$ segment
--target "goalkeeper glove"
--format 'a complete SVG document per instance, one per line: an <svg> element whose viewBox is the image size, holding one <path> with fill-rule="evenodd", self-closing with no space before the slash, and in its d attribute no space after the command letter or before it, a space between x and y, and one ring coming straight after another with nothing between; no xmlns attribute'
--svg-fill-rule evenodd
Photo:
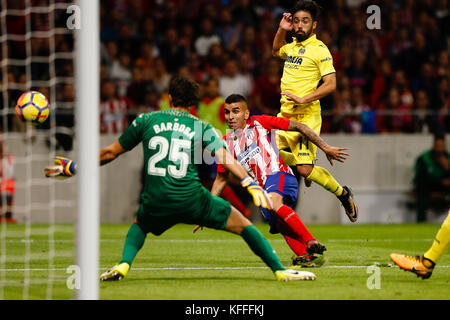
<svg viewBox="0 0 450 320"><path fill-rule="evenodd" d="M45 167L44 170L46 177L51 178L61 178L63 179L71 177L75 175L76 173L77 167L76 163L72 160L64 157L56 156L54 160L55 165Z"/></svg>
<svg viewBox="0 0 450 320"><path fill-rule="evenodd" d="M246 190L249 192L253 199L255 205L266 209L272 210L272 203L270 197L266 191L252 180L249 176L248 176L241 180L241 186L248 189Z"/></svg>

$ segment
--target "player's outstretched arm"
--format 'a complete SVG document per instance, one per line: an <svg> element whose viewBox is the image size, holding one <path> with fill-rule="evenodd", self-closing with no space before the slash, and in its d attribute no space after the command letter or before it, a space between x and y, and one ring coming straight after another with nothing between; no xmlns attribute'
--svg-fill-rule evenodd
<svg viewBox="0 0 450 320"><path fill-rule="evenodd" d="M64 179L69 178L76 175L77 168L77 164L73 160L60 156L54 157L54 165L49 165L44 168L45 176L48 178L53 178ZM100 152L100 165L106 164L112 161L122 154L127 151L122 147L118 141L104 148Z"/></svg>
<svg viewBox="0 0 450 320"><path fill-rule="evenodd" d="M253 199L254 203L258 208L260 206L267 209L272 210L273 206L270 197L266 191L256 183L253 180L248 174L244 167L238 162L224 147L219 149L215 153L216 158L219 164L223 165L223 167L234 175L241 180L241 186L247 189Z"/></svg>
<svg viewBox="0 0 450 320"><path fill-rule="evenodd" d="M325 141L310 128L306 125L299 122L294 121L290 120L289 125L288 131L297 131L301 133L326 154L327 158L331 165L333 165L333 159L340 162L344 162L349 154L343 151L348 149L346 148L336 147L328 145Z"/></svg>
<svg viewBox="0 0 450 320"><path fill-rule="evenodd" d="M127 151L123 148L119 142L120 141L115 141L114 143L100 150L100 165L102 166L114 160L119 156Z"/></svg>
<svg viewBox="0 0 450 320"><path fill-rule="evenodd" d="M227 183L228 172L223 173L219 172L218 172L214 181L211 189L211 193L216 196L220 196L225 187L226 187Z"/></svg>

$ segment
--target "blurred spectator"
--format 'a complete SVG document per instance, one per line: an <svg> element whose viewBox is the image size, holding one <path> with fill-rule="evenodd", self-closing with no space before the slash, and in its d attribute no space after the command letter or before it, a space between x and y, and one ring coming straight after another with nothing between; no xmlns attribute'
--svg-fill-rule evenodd
<svg viewBox="0 0 450 320"><path fill-rule="evenodd" d="M372 81L370 97L370 105L375 106L379 105L381 103L381 99L385 96L389 86L393 84L393 75L391 63L388 58L384 58L381 62L380 68L376 70L375 75Z"/></svg>
<svg viewBox="0 0 450 320"><path fill-rule="evenodd" d="M247 97L251 94L252 90L252 84L250 83L248 78L240 74L238 68L238 62L234 59L230 59L225 63L224 73L219 80L219 88L221 96L226 97L234 93L243 95L243 96Z"/></svg>
<svg viewBox="0 0 450 320"><path fill-rule="evenodd" d="M437 76L443 76L450 77L450 69L449 52L445 50L443 50L438 53L437 60Z"/></svg>
<svg viewBox="0 0 450 320"><path fill-rule="evenodd" d="M345 118L347 111L351 109L350 104L350 89L346 88L342 88L341 90L335 93L336 103L332 107L331 111L330 116L326 116L324 120L324 132L334 133L345 132L350 132L350 128L348 128Z"/></svg>
<svg viewBox="0 0 450 320"><path fill-rule="evenodd" d="M353 86L357 86L362 87L365 94L370 94L370 89L372 76L370 68L366 61L366 54L360 49L355 49L353 52L352 62L350 67L348 69L347 74L350 80L350 84Z"/></svg>
<svg viewBox="0 0 450 320"><path fill-rule="evenodd" d="M377 109L378 113L376 117L376 129L378 133L401 132L413 132L413 118L408 110L410 110L407 106L403 104L400 98L400 94L398 88L393 87L388 91L388 95L386 101L380 105Z"/></svg>
<svg viewBox="0 0 450 320"><path fill-rule="evenodd" d="M263 48L259 47L256 41L256 34L255 27L251 26L246 26L243 30L241 37L239 41L238 46L235 50L241 58L244 54L246 57L246 63L245 68L247 68L253 72L253 71L257 66L262 57L262 52ZM242 72L242 69L239 70Z"/></svg>
<svg viewBox="0 0 450 320"><path fill-rule="evenodd" d="M139 112L142 113L150 112L159 110L160 98L160 96L155 89L154 89L150 86L148 86L145 92L144 101L143 105L139 107Z"/></svg>
<svg viewBox="0 0 450 320"><path fill-rule="evenodd" d="M413 45L408 49L402 51L397 60L399 66L407 73L408 77L414 78L418 76L422 66L422 64L428 61L430 57L430 53L427 45L425 36L421 31L417 31L414 36Z"/></svg>
<svg viewBox="0 0 450 320"><path fill-rule="evenodd" d="M426 62L421 65L420 74L416 77L412 79L411 88L414 93L418 90L422 90L426 91L430 102L430 108L437 110L440 106L438 105L437 80L433 66L430 62Z"/></svg>
<svg viewBox="0 0 450 320"><path fill-rule="evenodd" d="M446 76L441 76L438 82L439 102L442 107L440 108L438 118L439 121L442 125L444 131L446 128L446 132L450 132L450 79Z"/></svg>
<svg viewBox="0 0 450 320"><path fill-rule="evenodd" d="M114 61L111 66L110 71L110 79L116 83L118 90L118 95L123 97L126 93L126 90L129 85L132 78L131 67L131 59L128 53L122 52L119 57L119 60Z"/></svg>
<svg viewBox="0 0 450 320"><path fill-rule="evenodd" d="M351 133L375 133L375 119L372 111L369 106L365 103L363 91L361 87L356 86L352 88L350 101L351 113L349 117L347 117L347 126L350 130Z"/></svg>
<svg viewBox="0 0 450 320"><path fill-rule="evenodd" d="M370 66L373 66L380 57L382 53L378 39L374 36L373 32L367 32L365 21L362 15L357 15L352 18L350 32L343 38L343 43L354 49L361 50L362 55L369 58L369 56L372 60L368 62Z"/></svg>
<svg viewBox="0 0 450 320"><path fill-rule="evenodd" d="M194 32L194 28L191 23L185 23L182 28L180 41L181 43L184 47L186 51L188 56L190 56L193 54L197 54L197 53L194 46L194 39L195 35Z"/></svg>
<svg viewBox="0 0 450 320"><path fill-rule="evenodd" d="M157 90L160 94L164 92L168 91L169 84L171 77L166 68L163 58L157 58L155 60L153 81L155 85Z"/></svg>
<svg viewBox="0 0 450 320"><path fill-rule="evenodd" d="M265 114L274 115L279 114L281 93L280 87L281 73L281 68L280 63L276 58L271 58L266 65L262 67L262 71L256 80L252 96L254 101L252 107L252 111L260 112Z"/></svg>
<svg viewBox="0 0 450 320"><path fill-rule="evenodd" d="M149 16L146 16L143 20L140 27L140 33L138 34L141 38L141 41L148 42L155 48L154 50L155 56L159 56L159 49L157 48L158 38L159 33L157 31L154 18Z"/></svg>
<svg viewBox="0 0 450 320"><path fill-rule="evenodd" d="M238 40L239 35L242 29L242 23L235 23L231 12L231 8L228 7L224 7L219 18L219 24L217 32L221 39L221 41L226 48L231 49L235 48Z"/></svg>
<svg viewBox="0 0 450 320"><path fill-rule="evenodd" d="M233 17L235 17L236 21L238 21L244 24L245 25L255 25L258 20L258 16L253 5L250 0L237 0L235 1L234 2L234 6L232 10Z"/></svg>
<svg viewBox="0 0 450 320"><path fill-rule="evenodd" d="M123 132L128 126L128 119L127 115L128 111L129 103L126 98L122 97L118 97L117 93L117 89L112 81L107 81L101 85L100 119L100 129L101 133L119 134Z"/></svg>
<svg viewBox="0 0 450 320"><path fill-rule="evenodd" d="M404 71L402 70L397 70L394 74L394 76L392 80L393 81L391 85L399 90L401 100L402 104L406 105L409 108L413 106L414 102L414 98L410 88L410 85Z"/></svg>
<svg viewBox="0 0 450 320"><path fill-rule="evenodd" d="M145 100L145 96L148 91L156 91L156 87L152 81L148 81L144 80L143 70L137 66L132 69L132 81L130 85L127 89L127 93L126 96L132 101L134 105L139 106L144 105Z"/></svg>
<svg viewBox="0 0 450 320"><path fill-rule="evenodd" d="M107 43L101 46L101 59L102 65L105 65L109 74L113 63L118 60L119 53L119 49L116 41L108 41Z"/></svg>
<svg viewBox="0 0 450 320"><path fill-rule="evenodd" d="M415 99L413 118L413 132L420 133L431 133L435 134L444 132L443 124L440 123L438 118L436 112L430 108L428 93L424 90L418 90L415 95Z"/></svg>
<svg viewBox="0 0 450 320"><path fill-rule="evenodd" d="M8 153L5 146L4 141L4 137L3 132L0 131L0 223L17 223L17 220L13 218L13 214L12 209L14 197L15 189L15 170L14 172L15 163L14 156Z"/></svg>
<svg viewBox="0 0 450 320"><path fill-rule="evenodd" d="M200 34L195 41L194 45L197 53L202 57L207 55L212 44L220 44L221 42L220 36L214 31L214 27L213 22L210 18L204 18L201 22L201 27Z"/></svg>
<svg viewBox="0 0 450 320"><path fill-rule="evenodd" d="M224 98L219 95L219 84L217 79L211 78L205 82L204 87L204 95L198 106L198 117L201 119L206 121L210 124L217 130L221 136L225 135L228 128L225 119L224 104L225 106Z"/></svg>
<svg viewBox="0 0 450 320"><path fill-rule="evenodd" d="M439 211L447 211L450 204L450 154L446 149L445 137L442 135L435 135L432 149L425 152L418 157L415 164L415 173L413 182L414 186L414 193L417 201L416 205L417 215L417 222L422 222L426 221L426 215L429 209L433 209Z"/></svg>
<svg viewBox="0 0 450 320"><path fill-rule="evenodd" d="M141 67L139 68L144 68L148 67L150 68L154 67L154 62L155 58L159 57L159 49L153 45L150 41L143 41L141 44L139 55L135 60L134 63L135 65Z"/></svg>
<svg viewBox="0 0 450 320"><path fill-rule="evenodd" d="M62 148L65 152L73 150L73 143L75 120L74 110L75 96L75 90L73 84L65 84L61 91L61 95L60 100L55 111L55 127L56 150Z"/></svg>
<svg viewBox="0 0 450 320"><path fill-rule="evenodd" d="M186 63L187 59L187 52L185 47L179 42L178 35L178 31L173 27L171 27L167 29L166 28L165 37L160 46L160 56L163 60L167 70L169 73L173 73L177 72L180 67Z"/></svg>
<svg viewBox="0 0 450 320"><path fill-rule="evenodd" d="M188 70L194 80L200 83L204 82L204 81L206 77L204 70L202 68L202 64L200 56L197 53L193 52L190 56L187 65Z"/></svg>
<svg viewBox="0 0 450 320"><path fill-rule="evenodd" d="M219 76L222 72L225 65L225 61L224 61L226 53L223 48L221 44L213 44L210 48L208 56L204 59L204 69L206 73L214 73Z"/></svg>
<svg viewBox="0 0 450 320"><path fill-rule="evenodd" d="M388 49L388 54L390 57L395 59L397 57L403 52L404 52L410 49L412 45L412 43L410 39L409 32L410 32L407 27L402 27L397 33L395 38L392 41ZM393 60L396 64L402 62L397 60Z"/></svg>

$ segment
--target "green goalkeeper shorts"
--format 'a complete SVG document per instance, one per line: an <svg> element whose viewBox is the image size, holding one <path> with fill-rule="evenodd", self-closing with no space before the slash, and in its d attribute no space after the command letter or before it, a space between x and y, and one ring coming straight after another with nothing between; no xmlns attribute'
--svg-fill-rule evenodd
<svg viewBox="0 0 450 320"><path fill-rule="evenodd" d="M224 230L231 212L231 207L230 203L219 197L214 196L202 186L197 195L189 200L189 202L177 202L177 198L172 202L166 202L166 206L148 204L140 206L137 213L137 220L140 227L147 233L151 233L155 235L160 235L173 226L180 223L187 224L199 225L210 228ZM155 199L152 203L159 204Z"/></svg>

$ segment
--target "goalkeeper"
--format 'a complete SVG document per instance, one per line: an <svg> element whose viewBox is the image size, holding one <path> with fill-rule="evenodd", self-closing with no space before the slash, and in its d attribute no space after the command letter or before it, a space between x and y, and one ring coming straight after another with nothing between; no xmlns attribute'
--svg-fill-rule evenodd
<svg viewBox="0 0 450 320"><path fill-rule="evenodd" d="M125 152L131 150L142 141L146 176L140 204L136 217L127 234L120 263L101 275L101 281L118 280L126 276L137 254L142 247L148 232L158 236L178 223L200 225L230 232L241 236L255 254L259 256L274 273L278 281L316 279L313 273L286 269L281 263L270 244L251 222L224 200L213 195L201 185L197 170L197 164L201 163L204 151L210 152L225 168L241 179L241 183L252 195L255 205L272 210L272 204L268 194L251 179L244 168L227 152L224 144L211 126L202 122L197 118L189 114L189 108L198 104L198 84L185 78L177 77L171 80L169 87L169 98L172 109L168 110L142 114L129 126L116 142L100 151L100 166L109 163ZM47 177L64 177L74 175L76 167L72 160L57 157L55 166L49 166L45 169Z"/></svg>

